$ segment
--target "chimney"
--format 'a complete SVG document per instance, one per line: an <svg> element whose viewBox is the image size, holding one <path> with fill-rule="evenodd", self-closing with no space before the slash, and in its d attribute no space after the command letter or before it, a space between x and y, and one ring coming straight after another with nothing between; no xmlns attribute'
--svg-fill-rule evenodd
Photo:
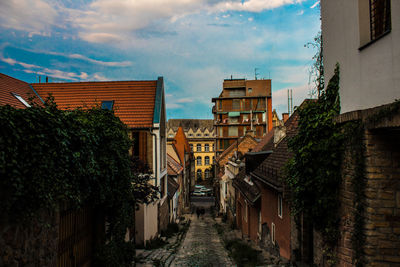
<svg viewBox="0 0 400 267"><path fill-rule="evenodd" d="M289 113L282 113L282 117L284 124L286 122L289 117Z"/></svg>
<svg viewBox="0 0 400 267"><path fill-rule="evenodd" d="M39 76L39 83L41 83L41 76Z"/></svg>
<svg viewBox="0 0 400 267"><path fill-rule="evenodd" d="M48 76L46 76L46 83L48 83Z"/></svg>

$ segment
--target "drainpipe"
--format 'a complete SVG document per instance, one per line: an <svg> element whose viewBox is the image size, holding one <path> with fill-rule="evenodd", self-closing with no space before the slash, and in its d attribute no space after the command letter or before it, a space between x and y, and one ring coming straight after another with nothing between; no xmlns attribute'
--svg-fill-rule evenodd
<svg viewBox="0 0 400 267"><path fill-rule="evenodd" d="M158 160L157 157L157 134L156 134L151 131L154 129L150 129L150 134L154 137L155 143L154 141L155 147L155 158L154 162L155 166L155 185L157 188L158 184L157 179L158 175L157 174L158 170L157 161Z"/></svg>

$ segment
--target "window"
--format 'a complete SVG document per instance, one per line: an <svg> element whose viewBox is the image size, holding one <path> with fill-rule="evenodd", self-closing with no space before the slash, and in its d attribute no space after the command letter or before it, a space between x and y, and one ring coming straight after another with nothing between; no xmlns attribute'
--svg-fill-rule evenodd
<svg viewBox="0 0 400 267"><path fill-rule="evenodd" d="M202 178L202 170L200 169L197 170L197 175L196 175L198 180L201 180Z"/></svg>
<svg viewBox="0 0 400 267"><path fill-rule="evenodd" d="M213 162L215 165L215 156L213 156Z"/></svg>
<svg viewBox="0 0 400 267"><path fill-rule="evenodd" d="M222 110L222 100L218 100L217 104L218 106L218 110Z"/></svg>
<svg viewBox="0 0 400 267"><path fill-rule="evenodd" d="M201 137L201 134L199 133L195 136L200 137Z"/></svg>
<svg viewBox="0 0 400 267"><path fill-rule="evenodd" d="M223 136L223 127L219 127L219 136Z"/></svg>
<svg viewBox="0 0 400 267"><path fill-rule="evenodd" d="M206 134L203 135L206 137L208 137L210 135L206 133Z"/></svg>
<svg viewBox="0 0 400 267"><path fill-rule="evenodd" d="M197 144L196 151L199 152L201 151L201 144Z"/></svg>
<svg viewBox="0 0 400 267"><path fill-rule="evenodd" d="M174 137L174 134L169 134L168 137Z"/></svg>
<svg viewBox="0 0 400 267"><path fill-rule="evenodd" d="M190 132L189 137L193 137L193 134L191 133Z"/></svg>
<svg viewBox="0 0 400 267"><path fill-rule="evenodd" d="M212 147L212 151L215 151L215 144L213 142Z"/></svg>
<svg viewBox="0 0 400 267"><path fill-rule="evenodd" d="M238 136L238 127L236 126L230 126L229 128L228 135L231 136Z"/></svg>
<svg viewBox="0 0 400 267"><path fill-rule="evenodd" d="M248 93L252 93L252 88L248 88Z"/></svg>
<svg viewBox="0 0 400 267"><path fill-rule="evenodd" d="M228 119L229 123L238 123L239 121L238 122L239 117L231 117Z"/></svg>
<svg viewBox="0 0 400 267"><path fill-rule="evenodd" d="M208 152L209 152L209 144L205 144L205 151Z"/></svg>
<svg viewBox="0 0 400 267"><path fill-rule="evenodd" d="M102 101L101 104L101 108L103 109L112 110L113 108L114 101L113 100L111 101Z"/></svg>
<svg viewBox="0 0 400 267"><path fill-rule="evenodd" d="M232 109L235 110L240 110L240 99L233 99L232 104Z"/></svg>
<svg viewBox="0 0 400 267"><path fill-rule="evenodd" d="M200 166L202 165L202 160L200 156L198 156L196 160L197 160L197 165Z"/></svg>
<svg viewBox="0 0 400 267"><path fill-rule="evenodd" d="M206 169L204 175L205 173L205 179L211 178L210 177L210 170L208 169Z"/></svg>
<svg viewBox="0 0 400 267"><path fill-rule="evenodd" d="M390 0L370 0L370 25L371 37L371 41L375 40L391 30L391 19Z"/></svg>
<svg viewBox="0 0 400 267"><path fill-rule="evenodd" d="M274 245L275 245L275 224L273 223L271 223L271 240Z"/></svg>
<svg viewBox="0 0 400 267"><path fill-rule="evenodd" d="M15 93L12 93L12 95L16 98L26 107L31 107L31 105L27 102L19 95Z"/></svg>
<svg viewBox="0 0 400 267"><path fill-rule="evenodd" d="M210 165L210 161L209 158L210 160L209 156L206 156L205 159L205 165Z"/></svg>
<svg viewBox="0 0 400 267"><path fill-rule="evenodd" d="M281 219L282 218L283 212L283 200L281 195L278 195L278 215Z"/></svg>
<svg viewBox="0 0 400 267"><path fill-rule="evenodd" d="M260 240L261 240L262 232L262 216L261 211L259 211L258 218L258 235Z"/></svg>
<svg viewBox="0 0 400 267"><path fill-rule="evenodd" d="M191 152L192 150L193 152L193 144L189 144Z"/></svg>

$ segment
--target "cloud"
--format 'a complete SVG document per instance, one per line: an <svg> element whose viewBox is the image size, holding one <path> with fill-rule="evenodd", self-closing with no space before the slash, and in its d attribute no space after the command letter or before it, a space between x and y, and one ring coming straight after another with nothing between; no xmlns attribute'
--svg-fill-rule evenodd
<svg viewBox="0 0 400 267"><path fill-rule="evenodd" d="M318 1L314 3L310 8L312 9L316 7L320 2L321 1Z"/></svg>
<svg viewBox="0 0 400 267"><path fill-rule="evenodd" d="M70 54L65 56L74 59L80 59L94 64L112 67L125 67L133 65L131 61L114 62L112 61L110 62L97 60L89 58L83 55L77 54Z"/></svg>
<svg viewBox="0 0 400 267"><path fill-rule="evenodd" d="M182 99L178 99L177 98L176 103L192 103L193 101L193 99L191 98L180 98Z"/></svg>
<svg viewBox="0 0 400 267"><path fill-rule="evenodd" d="M288 112L288 94L287 90L290 88L287 88L272 92L272 104L274 109L276 109L278 114L281 114L285 112ZM304 84L299 86L295 87L292 88L293 102L293 107L300 106L300 105L304 100L305 99L310 98L310 93L312 89L312 88L309 84Z"/></svg>
<svg viewBox="0 0 400 267"><path fill-rule="evenodd" d="M181 105L174 103L169 103L167 100L166 107L168 109L181 109L182 107Z"/></svg>
<svg viewBox="0 0 400 267"><path fill-rule="evenodd" d="M274 9L286 5L300 3L306 0L249 0L247 1L224 1L216 5L216 6L213 8L222 12L229 11L244 11L255 12L257 13L266 10Z"/></svg>
<svg viewBox="0 0 400 267"><path fill-rule="evenodd" d="M7 0L5 1L0 1L0 23L2 27L9 28L31 32L30 37L40 32L41 35L46 35L50 30L52 26L56 25L56 19L59 15L57 11L53 6L46 2L42 0Z"/></svg>
<svg viewBox="0 0 400 267"><path fill-rule="evenodd" d="M254 19L255 18L250 17L249 16L248 21L252 22Z"/></svg>
<svg viewBox="0 0 400 267"><path fill-rule="evenodd" d="M304 14L304 10L302 10L298 12L298 13L296 14L300 16Z"/></svg>
<svg viewBox="0 0 400 267"><path fill-rule="evenodd" d="M87 80L108 80L104 77L97 73L93 75L89 75L85 72L80 72L80 73L64 71L52 68L43 67L36 65L23 62L10 58L6 58L0 53L0 60L14 66L14 65L18 65L24 68L21 70L26 73L30 73L34 74L47 76L51 79L62 80L74 81Z"/></svg>

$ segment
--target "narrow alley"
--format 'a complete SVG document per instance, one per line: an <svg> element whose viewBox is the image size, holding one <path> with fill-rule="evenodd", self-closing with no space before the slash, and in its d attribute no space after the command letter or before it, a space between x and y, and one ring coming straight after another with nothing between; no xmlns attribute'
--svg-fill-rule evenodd
<svg viewBox="0 0 400 267"><path fill-rule="evenodd" d="M233 266L235 265L229 257L217 232L214 227L215 221L208 212L198 218L196 214L190 215L191 224L186 236L179 249L174 260L173 261L170 266L194 266L198 267L203 266Z"/></svg>

